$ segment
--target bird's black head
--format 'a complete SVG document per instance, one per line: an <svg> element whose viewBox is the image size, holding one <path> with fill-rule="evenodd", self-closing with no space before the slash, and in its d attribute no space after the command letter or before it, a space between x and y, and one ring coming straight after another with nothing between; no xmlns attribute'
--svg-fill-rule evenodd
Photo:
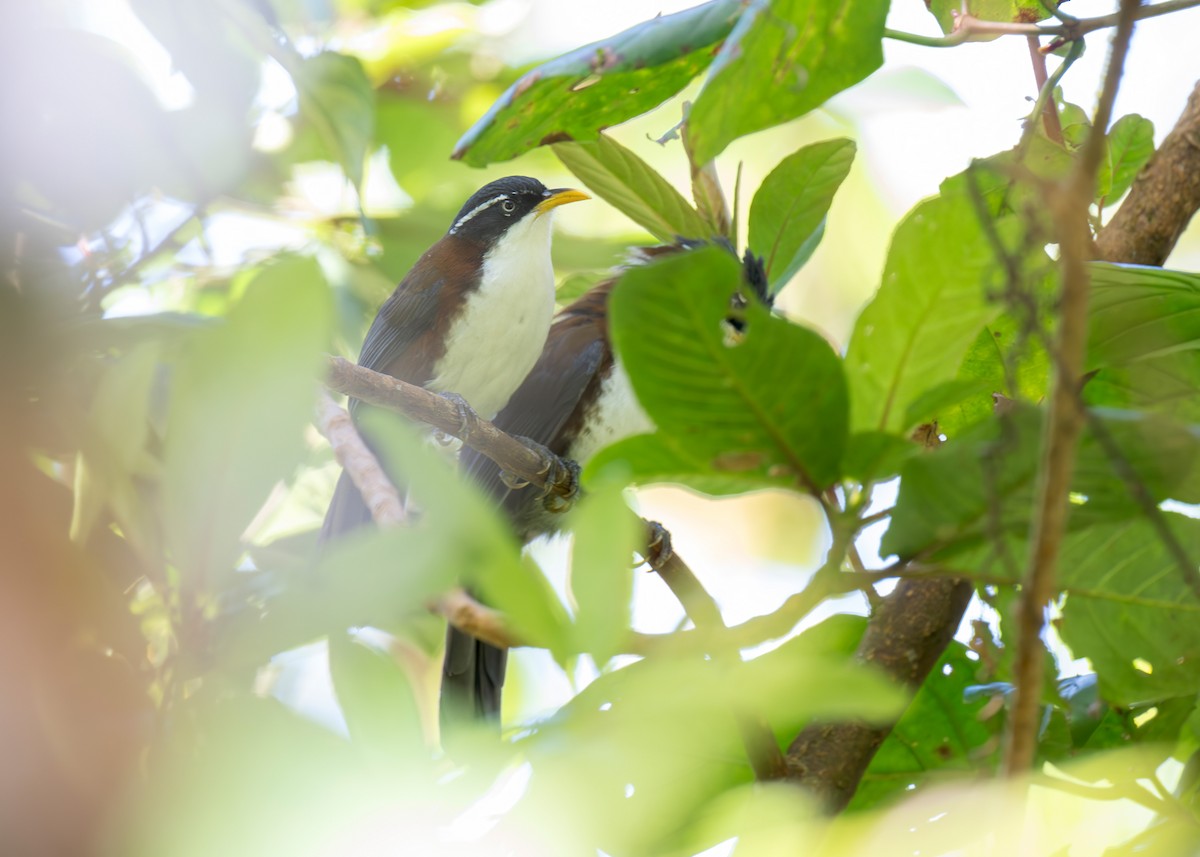
<svg viewBox="0 0 1200 857"><path fill-rule="evenodd" d="M539 216L560 205L589 198L584 194L571 188L547 189L538 179L522 176L510 176L491 182L479 190L463 205L448 233L488 244L493 243L514 224L529 216Z"/></svg>

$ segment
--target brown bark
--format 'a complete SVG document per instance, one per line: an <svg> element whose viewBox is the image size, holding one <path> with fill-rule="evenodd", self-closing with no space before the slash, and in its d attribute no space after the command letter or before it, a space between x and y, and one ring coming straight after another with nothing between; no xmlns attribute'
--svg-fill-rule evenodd
<svg viewBox="0 0 1200 857"><path fill-rule="evenodd" d="M1177 123L1134 183L1127 197L1109 223L1100 232L1096 240L1098 257L1104 260L1158 266L1164 263L1196 211L1200 206L1200 83L1198 83Z"/></svg>

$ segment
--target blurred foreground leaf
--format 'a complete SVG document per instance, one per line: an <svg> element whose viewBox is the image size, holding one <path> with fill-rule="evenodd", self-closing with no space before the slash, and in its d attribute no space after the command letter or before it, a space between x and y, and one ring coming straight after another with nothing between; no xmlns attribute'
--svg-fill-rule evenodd
<svg viewBox="0 0 1200 857"><path fill-rule="evenodd" d="M314 260L290 256L272 264L255 277L223 326L194 332L177 367L172 389L164 451L163 483L167 541L173 561L184 573L188 589L205 588L231 572L240 551L239 538L275 483L291 475L303 448L303 431L310 418L321 355L328 342L329 295Z"/></svg>

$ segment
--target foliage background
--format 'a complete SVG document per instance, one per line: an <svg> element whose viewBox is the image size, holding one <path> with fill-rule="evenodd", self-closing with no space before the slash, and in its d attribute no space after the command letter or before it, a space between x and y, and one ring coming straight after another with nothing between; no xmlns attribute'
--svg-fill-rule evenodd
<svg viewBox="0 0 1200 857"><path fill-rule="evenodd" d="M917 826L916 840L953 842L977 825L979 802L993 803L1001 820L1017 802L994 784L960 795L928 790L881 816L862 815L831 833L806 802L783 786L755 789L723 711L730 677L649 661L601 683L511 747L479 749L479 761L456 776L429 748L440 622L407 609L480 562L506 582L530 578L494 521L429 463L430 505L451 508L428 540L391 533L360 542L313 569L314 533L337 471L328 449L305 424L320 351L354 353L375 307L477 186L518 170L558 186L576 181L547 148L478 171L447 159L457 140L529 65L650 17L642 4L515 3L104 2L32 4L11 12L12 48L3 78L5 227L3 319L4 491L6 693L4 826L24 853L385 852L401 842L415 852L694 853L737 839L739 853L773 853L824 837L831 852L857 853ZM734 141L716 165L730 194L741 163L743 245L751 195L783 157L811 142L850 136L859 150L814 255L779 295L781 312L826 335L843 354L861 310L883 277L889 240L901 215L969 162L1012 146L1035 90L1019 38L940 51L887 41L883 70L803 119ZM732 623L770 611L807 581L830 543L818 504L799 494L777 490L718 500L659 486L638 491L639 510L665 523ZM868 809L911 781L992 770L1002 717L978 672L1012 589L997 579L991 605L976 604L961 635L866 779L855 808ZM1156 672L1156 751L1133 750L1078 778L1118 789L1093 802L1038 789L1041 849L1091 853L1143 830L1190 831L1191 818L1171 801L1138 809L1138 781L1178 778L1189 744L1195 678L1189 668ZM867 604L857 595L829 600L800 627L840 614L776 653L746 688L786 743L809 718L894 713L895 695L846 665ZM1144 697L1093 673L1060 645L1055 673L1075 682L1049 690L1043 757L1060 761L1125 744ZM1164 57L1181 57L1191 12L1142 24L1116 111L1150 117L1159 141L1192 87L1189 76L1162 73ZM648 235L600 200L563 211L554 254L565 296L578 293ZM602 674L575 640L555 652L520 652L506 696L506 722L532 725ZM689 168L678 141L656 144L700 87L695 82L656 112L616 128L612 135L686 193ZM502 606L553 636L563 627L550 588L568 592L569 545L563 541L534 551L551 579ZM668 632L683 616L656 580L637 574L631 610L635 628ZM1098 38L1064 81L1066 100L1090 106L1104 55ZM906 549L868 529L859 544L869 566ZM608 692L626 701L628 716L609 724L587 706ZM896 6L890 26L932 32L925 10ZM1195 270L1200 249L1192 229L1170 265ZM1071 574L1086 582L1094 547L1081 536ZM905 472L905 479L944 492L946 473ZM1153 544L1133 520L1116 535ZM1095 624L1128 633L1125 613ZM308 574L338 587L305 591ZM394 556L406 556L405 579L394 576ZM1107 13L1099 2L1072 14Z"/></svg>

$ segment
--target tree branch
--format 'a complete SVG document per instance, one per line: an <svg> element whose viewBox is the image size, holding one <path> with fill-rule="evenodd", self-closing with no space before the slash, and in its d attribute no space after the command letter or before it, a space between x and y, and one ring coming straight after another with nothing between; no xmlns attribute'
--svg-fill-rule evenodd
<svg viewBox="0 0 1200 857"><path fill-rule="evenodd" d="M1200 82L1194 89L1181 116L1156 153L1140 174L1108 225L1101 230L1095 241L1099 259L1158 266L1163 264L1200 205Z"/></svg>
<svg viewBox="0 0 1200 857"><path fill-rule="evenodd" d="M570 470L561 459L544 449L512 437L488 421L481 419L467 407L423 388L362 367L340 357L330 356L327 360L326 384L331 389L370 404L394 410L456 437L497 463L501 468L525 481L563 497L571 497L577 489Z"/></svg>
<svg viewBox="0 0 1200 857"><path fill-rule="evenodd" d="M1054 597L1057 565L1069 510L1068 498L1078 439L1085 419L1079 401L1086 347L1088 301L1090 282L1087 266L1092 244L1088 215L1097 172L1104 151L1105 139L1139 7L1139 0L1122 0L1104 83L1089 136L1064 190L1049 199L1059 221L1062 282L1057 339L1053 350L1054 368L1048 413L1044 431L1032 523L1027 573L1017 611L1018 635L1014 667L1015 693L1008 728L1004 765L1008 775L1024 774L1032 766L1036 750L1044 665L1042 634L1046 604Z"/></svg>
<svg viewBox="0 0 1200 857"><path fill-rule="evenodd" d="M1045 50L1052 50L1069 41L1076 41L1093 31L1119 26L1120 12L1092 18L1060 20L1058 24L1040 25L1031 23L986 21L967 14L956 17L953 33L939 37L930 37L885 28L884 37L927 47L954 47L969 42L990 40L998 36L1015 35L1038 37L1047 36L1057 37ZM1143 20L1199 6L1200 0L1169 0L1166 2L1138 7L1134 20Z"/></svg>

